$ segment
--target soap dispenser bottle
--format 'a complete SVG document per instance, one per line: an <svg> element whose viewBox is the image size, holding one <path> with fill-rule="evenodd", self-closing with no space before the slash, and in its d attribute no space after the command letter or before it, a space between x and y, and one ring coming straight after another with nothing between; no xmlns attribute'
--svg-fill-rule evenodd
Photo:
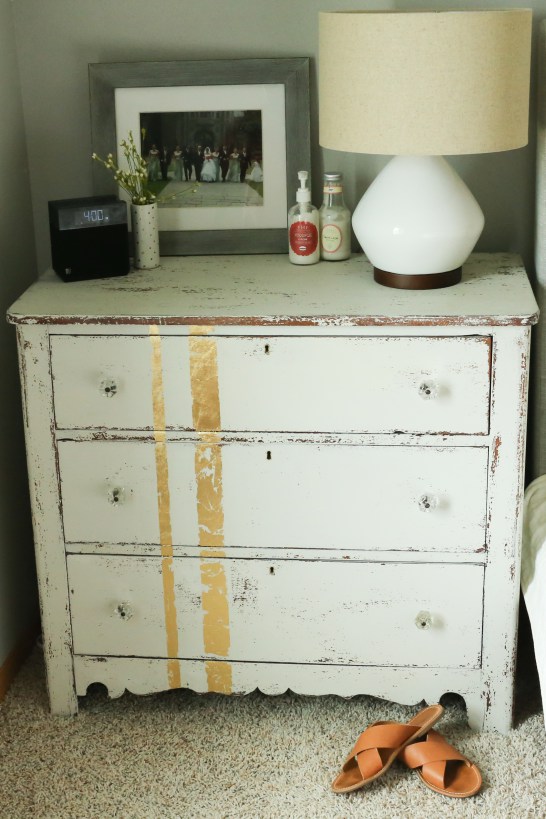
<svg viewBox="0 0 546 819"><path fill-rule="evenodd" d="M297 203L288 211L289 245L289 258L291 263L307 265L318 262L320 258L319 233L319 211L311 202L311 193L307 185L309 175L307 171L298 171L300 185L296 195Z"/></svg>

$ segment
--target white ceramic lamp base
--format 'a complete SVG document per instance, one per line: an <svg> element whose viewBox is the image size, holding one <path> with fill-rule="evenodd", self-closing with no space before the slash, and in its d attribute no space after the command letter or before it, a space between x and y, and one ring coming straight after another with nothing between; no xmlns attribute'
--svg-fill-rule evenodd
<svg viewBox="0 0 546 819"><path fill-rule="evenodd" d="M369 260L374 266L374 278L384 285L406 289L431 289L451 285L460 281L462 264L466 261L483 229L484 217L480 207L472 194L454 170L441 156L397 156L392 159L378 175L370 186L353 213L352 223L355 234Z"/></svg>

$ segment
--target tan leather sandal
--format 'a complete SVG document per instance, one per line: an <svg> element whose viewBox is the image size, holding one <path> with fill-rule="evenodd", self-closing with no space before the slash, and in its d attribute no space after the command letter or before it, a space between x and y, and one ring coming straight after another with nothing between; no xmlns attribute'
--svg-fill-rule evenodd
<svg viewBox="0 0 546 819"><path fill-rule="evenodd" d="M436 792L446 796L461 798L473 796L480 790L482 783L481 773L475 764L471 762L446 741L444 737L436 731L430 730L424 740L414 742L403 749L399 755L399 759L412 769L416 769L421 779L426 786Z"/></svg>
<svg viewBox="0 0 546 819"><path fill-rule="evenodd" d="M369 726L359 737L344 764L341 772L332 784L332 790L337 793L344 793L358 790L383 775L390 767L398 755L408 744L425 735L441 716L444 710L441 705L435 704L422 709L409 723L385 722L377 722Z"/></svg>

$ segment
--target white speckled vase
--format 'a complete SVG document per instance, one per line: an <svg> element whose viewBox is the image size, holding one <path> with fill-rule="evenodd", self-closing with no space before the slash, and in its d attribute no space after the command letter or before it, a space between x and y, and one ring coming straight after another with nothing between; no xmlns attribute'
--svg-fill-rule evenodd
<svg viewBox="0 0 546 819"><path fill-rule="evenodd" d="M131 204L131 215L134 249L134 267L141 269L150 269L158 267L160 262L158 224L157 203L138 205Z"/></svg>

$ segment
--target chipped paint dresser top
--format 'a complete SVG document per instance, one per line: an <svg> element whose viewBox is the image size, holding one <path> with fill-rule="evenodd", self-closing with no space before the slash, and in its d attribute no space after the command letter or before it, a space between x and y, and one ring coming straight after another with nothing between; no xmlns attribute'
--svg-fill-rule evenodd
<svg viewBox="0 0 546 819"><path fill-rule="evenodd" d="M463 269L463 281L455 286L436 290L406 291L387 288L374 282L371 265L359 254L344 262L297 266L290 264L287 255L171 257L162 257L160 267L150 271L132 271L128 276L80 282L63 283L50 269L14 303L8 312L8 321L19 324L118 324L122 323L187 325L204 324L227 325L301 326L464 325L528 325L538 321L538 308L520 258L516 255L479 253L471 256Z"/></svg>

